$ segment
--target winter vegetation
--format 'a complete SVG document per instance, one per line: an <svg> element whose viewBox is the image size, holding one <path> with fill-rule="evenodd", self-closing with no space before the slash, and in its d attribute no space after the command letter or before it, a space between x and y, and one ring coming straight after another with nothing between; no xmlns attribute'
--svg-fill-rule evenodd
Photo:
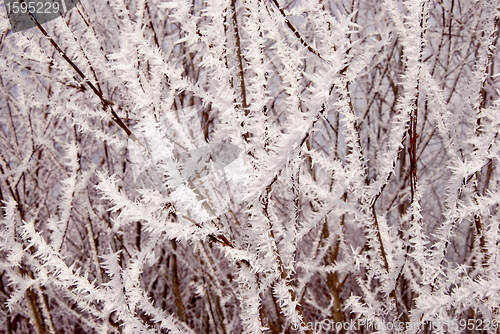
<svg viewBox="0 0 500 334"><path fill-rule="evenodd" d="M497 0L209 0L120 0L98 1L82 0L62 17L20 32L12 32L4 4L0 9L0 333L326 333L491 333L500 331L500 108L498 51L500 4ZM350 322L365 323L355 328L315 326ZM424 324L420 326L386 326L390 323Z"/></svg>

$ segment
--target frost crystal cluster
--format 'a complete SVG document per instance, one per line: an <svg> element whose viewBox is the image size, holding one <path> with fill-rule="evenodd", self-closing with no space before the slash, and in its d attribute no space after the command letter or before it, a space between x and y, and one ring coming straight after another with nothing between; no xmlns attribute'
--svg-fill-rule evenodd
<svg viewBox="0 0 500 334"><path fill-rule="evenodd" d="M500 325L500 93L498 41L500 24L500 0L338 0L139 0L79 1L75 7L49 22L30 21L33 28L17 31L11 27L5 10L28 0L10 1L0 7L0 333L222 333L315 333L340 330L345 333L494 333Z"/></svg>

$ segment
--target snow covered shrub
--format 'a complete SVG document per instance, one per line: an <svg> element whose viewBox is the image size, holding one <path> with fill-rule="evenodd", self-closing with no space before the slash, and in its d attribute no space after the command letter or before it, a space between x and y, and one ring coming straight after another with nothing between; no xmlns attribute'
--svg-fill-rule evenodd
<svg viewBox="0 0 500 334"><path fill-rule="evenodd" d="M183 333L408 332L496 332L500 318L500 217L499 158L500 104L498 88L499 1L444 0L439 1L210 0L121 0L95 1L83 0L61 17L18 33L12 30L3 4L0 19L0 333Z"/></svg>

